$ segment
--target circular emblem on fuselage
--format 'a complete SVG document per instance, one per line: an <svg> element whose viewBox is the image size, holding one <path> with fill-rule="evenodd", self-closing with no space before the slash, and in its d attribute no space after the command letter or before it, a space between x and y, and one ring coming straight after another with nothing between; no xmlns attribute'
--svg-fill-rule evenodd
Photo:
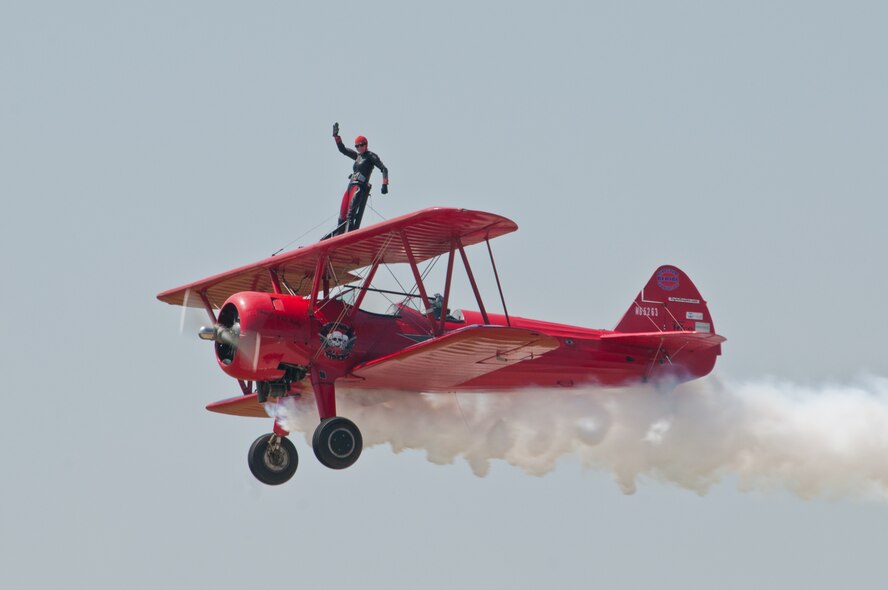
<svg viewBox="0 0 888 590"><path fill-rule="evenodd" d="M320 332L321 345L324 351L326 357L332 360L343 360L349 357L353 349L356 338L352 327L334 322L330 322L321 327Z"/></svg>
<svg viewBox="0 0 888 590"><path fill-rule="evenodd" d="M657 284L662 290L669 291L673 291L679 287L679 274L676 269L667 267L660 269L657 273Z"/></svg>

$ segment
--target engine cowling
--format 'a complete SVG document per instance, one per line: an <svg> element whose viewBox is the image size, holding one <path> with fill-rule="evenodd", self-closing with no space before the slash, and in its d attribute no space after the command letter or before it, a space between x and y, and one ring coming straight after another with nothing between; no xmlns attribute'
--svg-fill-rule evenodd
<svg viewBox="0 0 888 590"><path fill-rule="evenodd" d="M302 297L256 292L241 292L231 296L221 308L214 331L215 349L220 368L229 375L238 379L260 381L271 381L279 379L285 374L281 364L301 366L310 363L308 301Z"/></svg>

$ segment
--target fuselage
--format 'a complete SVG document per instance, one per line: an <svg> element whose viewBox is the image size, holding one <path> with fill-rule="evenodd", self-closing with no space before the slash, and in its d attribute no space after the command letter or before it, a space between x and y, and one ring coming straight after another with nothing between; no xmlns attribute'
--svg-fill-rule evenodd
<svg viewBox="0 0 888 590"><path fill-rule="evenodd" d="M396 306L392 314L377 314L354 308L338 299L319 300L315 308L303 297L245 291L232 296L220 315L220 319L235 306L240 327L241 346L232 359L218 355L221 368L231 376L245 380L270 381L282 378L287 367L309 366L320 360L339 378L344 378L350 387L362 387L361 379L349 379L351 369L447 333L470 326L485 324L527 329L557 339L559 347L529 361L510 365L460 384L456 391L508 390L527 387L568 387L590 383L613 386L644 380L665 362L655 349L616 347L602 341L602 335L612 332L498 314L489 314L487 323L480 312L463 310L455 317L448 315L443 322L434 313L426 315L409 306ZM679 378L694 378L710 373L717 355L712 352L683 358Z"/></svg>

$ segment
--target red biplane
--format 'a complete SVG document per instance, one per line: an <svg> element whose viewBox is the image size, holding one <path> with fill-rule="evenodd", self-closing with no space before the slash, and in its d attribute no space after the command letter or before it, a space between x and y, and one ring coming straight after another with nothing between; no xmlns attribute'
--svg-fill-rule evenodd
<svg viewBox="0 0 888 590"><path fill-rule="evenodd" d="M314 395L320 421L311 441L315 455L326 466L338 470L352 465L362 452L362 436L356 424L336 414L336 386L433 392L506 391L529 387L557 388L585 384L612 386L666 378L681 381L704 376L712 370L725 338L716 334L707 305L687 275L673 265L658 268L613 331L589 329L510 316L499 288L503 314L490 313L484 304L464 248L485 242L498 288L500 284L489 240L517 230L515 222L492 213L450 208L430 208L354 231L159 294L158 299L171 304L205 308L213 326L200 329L200 337L214 342L219 367L240 384L243 395L207 405L211 411L244 416L268 417L263 406L295 396ZM296 449L277 420L273 432L259 437L249 450L248 463L253 474L265 484L278 485L290 479L298 464ZM373 284L381 265L408 264L418 293L397 293L405 298L386 313L369 312L361 307ZM460 257L479 311L449 310L454 263ZM447 254L443 294L430 297L419 264Z"/></svg>

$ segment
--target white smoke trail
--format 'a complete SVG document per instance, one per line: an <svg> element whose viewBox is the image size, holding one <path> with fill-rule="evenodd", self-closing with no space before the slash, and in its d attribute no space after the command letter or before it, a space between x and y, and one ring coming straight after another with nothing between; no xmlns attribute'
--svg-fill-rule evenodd
<svg viewBox="0 0 888 590"><path fill-rule="evenodd" d="M505 394L432 395L397 392L339 391L338 413L355 421L362 430L366 447L388 443L396 453L404 449L425 449L429 462L447 464L462 456L477 476L485 476L493 459L500 459L540 477L554 468L559 458L572 454L588 467L610 471L625 494L634 493L639 476L649 476L704 493L724 476L734 476L743 490L783 487L803 497L847 496L888 498L888 379L869 377L854 386L829 386L809 388L772 380L741 383L723 382L714 377L682 385L664 394L646 386L612 389L529 390ZM310 398L278 405L274 410L286 428L311 435L318 421L313 402Z"/></svg>

